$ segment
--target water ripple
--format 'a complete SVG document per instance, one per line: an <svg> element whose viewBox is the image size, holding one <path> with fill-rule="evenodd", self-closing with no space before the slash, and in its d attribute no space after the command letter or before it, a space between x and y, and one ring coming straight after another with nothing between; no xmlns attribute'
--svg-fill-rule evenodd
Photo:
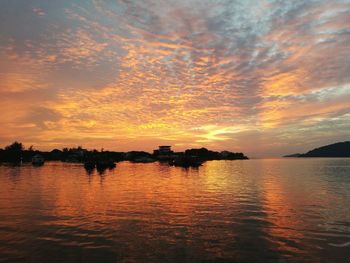
<svg viewBox="0 0 350 263"><path fill-rule="evenodd" d="M0 261L16 261L45 262L54 259L58 262L225 262L347 262L350 243L350 159L312 159L308 160L284 159L279 160L221 161L208 162L198 169L184 169L162 165L157 163L144 165L120 162L114 171L107 171L102 176L97 173L87 174L81 165L74 164L48 163L37 169L27 165L20 167L0 166L0 249Z"/></svg>

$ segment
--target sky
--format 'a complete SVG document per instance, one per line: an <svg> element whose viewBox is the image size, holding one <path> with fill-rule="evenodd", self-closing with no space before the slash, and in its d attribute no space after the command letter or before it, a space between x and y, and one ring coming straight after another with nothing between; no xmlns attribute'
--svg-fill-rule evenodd
<svg viewBox="0 0 350 263"><path fill-rule="evenodd" d="M86 148L107 149L119 151L138 150L150 151L160 145L171 145L177 151L196 147L243 152L251 157L274 156L306 151L316 147L335 142L350 140L350 0L146 0L142 1L130 0L0 0L0 148L16 140L43 150L81 145Z"/></svg>

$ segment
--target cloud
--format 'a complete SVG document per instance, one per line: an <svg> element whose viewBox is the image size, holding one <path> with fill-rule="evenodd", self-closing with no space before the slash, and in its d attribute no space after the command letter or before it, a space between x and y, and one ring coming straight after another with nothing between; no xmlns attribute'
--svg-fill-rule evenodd
<svg viewBox="0 0 350 263"><path fill-rule="evenodd" d="M41 16L45 16L46 14L43 9L39 8L34 8L32 9L35 14L41 17Z"/></svg>
<svg viewBox="0 0 350 263"><path fill-rule="evenodd" d="M34 13L45 18L38 19L43 32L36 31L32 38L20 34L15 29L1 36L0 43L4 63L0 64L0 75L5 80L0 87L2 93L16 93L18 97L12 100L15 105L20 98L38 90L49 91L51 95L36 101L45 108L27 107L38 114L28 114L27 119L19 118L17 123L30 123L36 126L35 132L50 140L50 144L58 144L65 140L71 142L75 139L85 142L94 147L104 141L112 148L127 148L135 142L145 141L144 146L147 151L160 141L168 141L179 147L204 145L219 149L229 146L233 149L242 149L244 145L250 153L255 154L288 152L288 144L298 145L302 132L308 131L310 143L320 144L348 136L343 123L349 118L349 104L350 40L349 36L350 2L343 0L284 1L276 0L220 1L179 0L174 2L149 0L145 1L106 1L95 0L84 2L64 3L54 9L49 5L42 9L31 7ZM254 147L241 140L254 140ZM44 15L54 11L61 17ZM3 130L11 130L10 123Z"/></svg>

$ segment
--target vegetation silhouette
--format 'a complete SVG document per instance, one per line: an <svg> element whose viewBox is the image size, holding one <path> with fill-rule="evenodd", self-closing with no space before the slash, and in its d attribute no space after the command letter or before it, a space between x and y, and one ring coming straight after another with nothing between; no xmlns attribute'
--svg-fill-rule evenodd
<svg viewBox="0 0 350 263"><path fill-rule="evenodd" d="M28 151L25 151L25 149L22 143L15 141L10 145L6 146L4 150L2 148L0 151L0 160L5 162L9 162L15 164L19 163L18 164L22 162L24 157L25 157L28 155Z"/></svg>
<svg viewBox="0 0 350 263"><path fill-rule="evenodd" d="M96 168L100 171L108 169L112 169L116 166L115 162L126 161L141 163L145 163L157 161L169 163L171 165L187 167L191 166L194 167L199 166L204 162L210 160L239 160L249 159L242 153L237 153L226 151L218 152L209 150L205 148L193 149L189 149L183 152L175 152L171 151L169 146L160 146L160 149L167 147L167 152L160 152L156 149L152 154L147 152L141 151L118 152L101 150L99 151L95 149L91 150L87 150L81 146L70 148L66 147L61 150L57 149L53 149L52 151L42 151L36 150L31 145L27 150L22 143L16 141L0 150L0 161L5 162L14 163L31 162L35 165L42 165L46 161L59 161L77 163L83 163L86 170L92 170Z"/></svg>
<svg viewBox="0 0 350 263"><path fill-rule="evenodd" d="M227 151L220 152L214 151L209 150L205 148L201 148L199 149L189 149L185 151L185 155L188 156L196 156L203 160L232 160L245 159L249 159L242 153L235 153Z"/></svg>

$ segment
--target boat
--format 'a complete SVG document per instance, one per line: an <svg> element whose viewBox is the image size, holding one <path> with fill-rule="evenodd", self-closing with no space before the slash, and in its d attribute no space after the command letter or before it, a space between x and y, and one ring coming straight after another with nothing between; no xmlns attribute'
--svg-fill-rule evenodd
<svg viewBox="0 0 350 263"><path fill-rule="evenodd" d="M96 162L96 168L99 170L112 169L116 167L116 165L114 161L112 160L100 160Z"/></svg>
<svg viewBox="0 0 350 263"><path fill-rule="evenodd" d="M96 167L96 163L92 161L88 161L84 162L84 168L87 170L92 170Z"/></svg>
<svg viewBox="0 0 350 263"><path fill-rule="evenodd" d="M178 157L174 159L169 162L169 165L178 166L187 168L190 167L198 167L202 165L203 163L203 161L199 158L195 156L178 156Z"/></svg>
<svg viewBox="0 0 350 263"><path fill-rule="evenodd" d="M38 154L37 154L33 156L32 161L32 165L37 166L41 166L43 165L45 161L43 157L44 156L42 156Z"/></svg>

